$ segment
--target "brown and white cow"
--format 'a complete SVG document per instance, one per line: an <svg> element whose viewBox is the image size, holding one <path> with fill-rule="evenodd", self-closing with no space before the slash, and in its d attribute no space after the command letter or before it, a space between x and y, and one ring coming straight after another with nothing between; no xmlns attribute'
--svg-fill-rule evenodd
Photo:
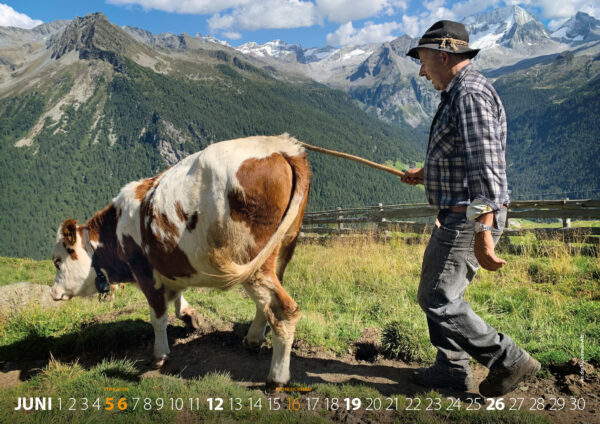
<svg viewBox="0 0 600 424"><path fill-rule="evenodd" d="M176 315L189 324L194 322L197 313L184 299L181 291L193 286L229 289L240 282L256 304L256 315L243 344L254 347L264 341L267 322L273 330L273 356L267 383L269 387L284 384L289 380L289 361L294 332L299 313L297 305L281 285L284 270L292 255L308 198L310 173L305 151L296 140L286 135L254 137L220 142L189 156L157 176L127 184L107 207L96 213L84 226L71 219L64 220L58 232L53 257L57 271L52 291L54 300L66 300L74 296L87 296L96 293L97 280L102 273L111 283L136 281L148 300L155 337L153 366L161 367L170 352L166 335L168 302L175 300Z"/></svg>

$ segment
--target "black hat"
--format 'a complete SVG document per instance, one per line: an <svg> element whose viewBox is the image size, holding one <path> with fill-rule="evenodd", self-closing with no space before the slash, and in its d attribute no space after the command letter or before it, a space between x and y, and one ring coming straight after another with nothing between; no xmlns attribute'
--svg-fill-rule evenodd
<svg viewBox="0 0 600 424"><path fill-rule="evenodd" d="M419 59L418 52L418 48L425 48L453 53L467 54L471 58L475 57L480 49L472 49L468 47L469 36L463 24L453 21L443 20L437 22L430 27L419 41L418 46L413 48L408 51L407 56Z"/></svg>

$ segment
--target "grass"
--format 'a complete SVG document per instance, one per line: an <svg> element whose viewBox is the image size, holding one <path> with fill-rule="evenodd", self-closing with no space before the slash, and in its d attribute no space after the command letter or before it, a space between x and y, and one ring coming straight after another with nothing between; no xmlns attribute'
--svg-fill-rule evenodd
<svg viewBox="0 0 600 424"><path fill-rule="evenodd" d="M31 259L0 257L0 286L24 281L35 282L39 284L50 285L54 282L55 269L51 260L37 261Z"/></svg>
<svg viewBox="0 0 600 424"><path fill-rule="evenodd" d="M307 411L305 397L298 398L304 406L299 410L273 411L266 408L270 401L263 392L239 386L227 375L216 373L193 378L172 377L142 378L134 361L111 355L133 350L141 344L150 345L153 338L146 301L139 290L129 286L112 304L98 302L95 298L70 300L60 308L44 310L33 308L16 312L0 322L0 365L5 361L50 359L41 372L19 386L0 389L0 422L38 422L184 422L193 420L228 422L241 419L274 422L325 422L337 413L331 410ZM391 356L426 364L434 361L435 353L429 341L426 319L415 300L425 243L396 234L389 243L381 244L366 238L331 239L321 244L301 244L285 275L284 286L301 307L302 313L295 337L310 347L340 355L348 352L366 327L375 327ZM493 326L510 336L542 362L544 368L565 363L581 355L581 335L585 336L585 361L600 363L600 258L576 255L562 244L563 248L547 247L542 255L538 248L518 255L500 251L499 255L508 261L508 265L496 273L481 270L465 294L474 310ZM201 399L199 408L138 410L116 411L69 411L26 414L13 411L17 397L25 396L107 398L104 387L127 387L126 398ZM193 289L185 293L188 301L212 323L237 323L237 332L243 333L254 314L254 305L239 287L227 292ZM506 411L496 414L467 411L406 411L400 407L394 412L364 411L364 418L376 421L442 422L450 414L453 422L545 422L541 416ZM0 258L0 284L26 280L41 284L51 284L53 279L52 262ZM375 388L364 385L315 384L310 397L366 398L383 397ZM240 412L226 408L220 415L208 409L207 398L243 398L247 402ZM261 399L263 411L250 410L247 398ZM98 363L84 361L90 352L105 359ZM393 397L401 406L411 401L399 395ZM64 361L52 360L50 352ZM553 246L545 241L541 246Z"/></svg>

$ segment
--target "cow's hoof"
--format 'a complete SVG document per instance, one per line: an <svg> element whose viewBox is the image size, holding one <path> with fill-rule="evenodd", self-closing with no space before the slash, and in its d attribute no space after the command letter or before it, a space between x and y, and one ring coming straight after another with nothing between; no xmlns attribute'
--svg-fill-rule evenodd
<svg viewBox="0 0 600 424"><path fill-rule="evenodd" d="M281 390L285 385L285 383L281 383L273 381L267 381L265 387L265 391L268 393L272 393L281 391Z"/></svg>
<svg viewBox="0 0 600 424"><path fill-rule="evenodd" d="M154 369L160 369L165 364L167 360L167 356L164 356L160 358L153 357L151 364L151 367Z"/></svg>
<svg viewBox="0 0 600 424"><path fill-rule="evenodd" d="M204 319L197 311L193 310L182 315L180 319L185 323L186 327L195 329L196 330L200 329L204 327Z"/></svg>
<svg viewBox="0 0 600 424"><path fill-rule="evenodd" d="M265 340L259 340L253 341L249 340L247 336L245 336L242 341L242 346L247 349L254 350L258 350L261 346Z"/></svg>

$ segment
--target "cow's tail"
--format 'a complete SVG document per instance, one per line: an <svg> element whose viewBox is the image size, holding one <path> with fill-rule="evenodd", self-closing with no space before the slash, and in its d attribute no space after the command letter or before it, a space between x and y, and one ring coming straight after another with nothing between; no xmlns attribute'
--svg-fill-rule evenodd
<svg viewBox="0 0 600 424"><path fill-rule="evenodd" d="M219 281L218 286L223 289L227 289L231 288L237 284L247 281L266 261L270 257L277 246L282 242L291 226L295 223L306 204L306 198L309 194L310 178L310 171L306 153L302 149L298 155L291 156L281 152L292 168L294 177L293 192L291 199L286 212L275 232L260 252L249 262L245 264L238 264L229 259L223 258L218 258L218 255L211 258L212 266L218 270L219 274L209 276Z"/></svg>

